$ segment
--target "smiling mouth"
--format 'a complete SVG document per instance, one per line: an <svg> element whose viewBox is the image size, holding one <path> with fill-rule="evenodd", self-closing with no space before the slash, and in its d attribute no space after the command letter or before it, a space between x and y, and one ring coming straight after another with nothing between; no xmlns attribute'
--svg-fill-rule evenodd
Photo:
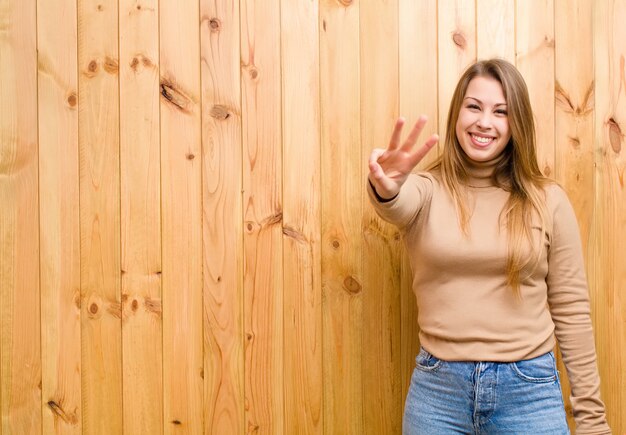
<svg viewBox="0 0 626 435"><path fill-rule="evenodd" d="M471 139L474 144L480 147L484 147L492 143L495 139L494 137L489 137L479 136L471 133L469 134Z"/></svg>

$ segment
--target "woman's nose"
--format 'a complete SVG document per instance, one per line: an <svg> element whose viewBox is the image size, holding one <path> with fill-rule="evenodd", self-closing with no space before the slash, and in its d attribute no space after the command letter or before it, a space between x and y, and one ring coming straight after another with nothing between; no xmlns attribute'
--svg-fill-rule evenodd
<svg viewBox="0 0 626 435"><path fill-rule="evenodd" d="M478 127L483 129L487 129L491 127L491 116L485 111L479 115L477 122Z"/></svg>

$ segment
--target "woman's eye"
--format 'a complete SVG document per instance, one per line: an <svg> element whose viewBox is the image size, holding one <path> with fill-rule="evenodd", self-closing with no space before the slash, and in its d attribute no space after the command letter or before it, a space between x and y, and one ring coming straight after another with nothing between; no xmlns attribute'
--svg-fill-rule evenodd
<svg viewBox="0 0 626 435"><path fill-rule="evenodd" d="M501 110L496 110L496 113L502 115L506 116L508 114L506 110L500 109Z"/></svg>
<svg viewBox="0 0 626 435"><path fill-rule="evenodd" d="M477 110L479 110L480 109L478 105L472 104L468 104L466 107L470 109Z"/></svg>

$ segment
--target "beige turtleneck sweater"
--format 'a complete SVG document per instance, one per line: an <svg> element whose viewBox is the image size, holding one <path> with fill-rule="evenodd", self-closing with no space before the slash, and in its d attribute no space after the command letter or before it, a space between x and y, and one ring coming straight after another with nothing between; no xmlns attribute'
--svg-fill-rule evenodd
<svg viewBox="0 0 626 435"><path fill-rule="evenodd" d="M594 341L590 316L590 306L578 225L571 205L564 191L555 183L546 188L547 205L551 218L539 264L533 271L528 268L521 273L520 300L506 283L505 265L507 253L506 227L499 226L499 215L509 196L508 192L492 184L493 161L482 164L467 164L470 175L468 190L473 212L469 221L470 237L464 237L460 229L454 205L436 173L411 174L397 196L388 202L381 202L369 182L367 187L373 207L383 219L397 226L403 234L413 272L413 288L419 309L418 319L420 344L438 358L451 361L492 361L509 362L533 358L554 349L556 335L571 385L571 400L578 434L610 434L600 393ZM535 227L538 238L541 231Z"/></svg>

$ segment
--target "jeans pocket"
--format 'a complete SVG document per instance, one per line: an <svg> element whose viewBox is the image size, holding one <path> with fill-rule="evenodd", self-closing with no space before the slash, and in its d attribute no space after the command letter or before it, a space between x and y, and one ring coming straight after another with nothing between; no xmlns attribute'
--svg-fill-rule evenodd
<svg viewBox="0 0 626 435"><path fill-rule="evenodd" d="M547 383L556 381L558 377L556 362L553 352L549 352L545 354L532 359L514 362L510 364L513 371L518 377L525 381L535 383Z"/></svg>
<svg viewBox="0 0 626 435"><path fill-rule="evenodd" d="M416 368L423 371L433 372L440 368L443 361L437 358L431 354L422 347L420 347L420 350L416 358Z"/></svg>

